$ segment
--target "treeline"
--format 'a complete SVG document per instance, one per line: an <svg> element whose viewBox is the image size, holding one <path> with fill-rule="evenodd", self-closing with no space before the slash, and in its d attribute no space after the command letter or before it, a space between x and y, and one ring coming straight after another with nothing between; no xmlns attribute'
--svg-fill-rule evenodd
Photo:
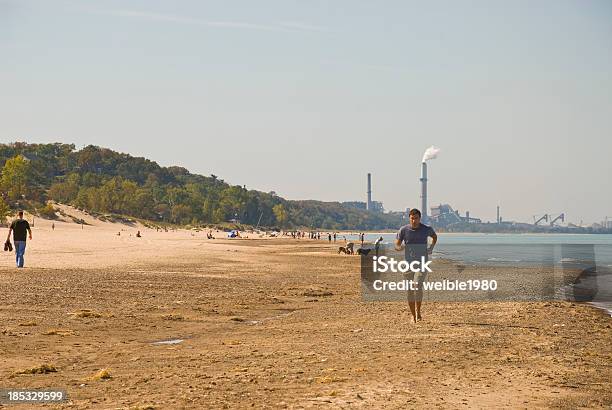
<svg viewBox="0 0 612 410"><path fill-rule="evenodd" d="M237 220L245 224L284 228L351 229L358 230L396 228L402 223L397 215L378 214L343 206L335 202L305 201L288 201L272 193L247 189L243 186L231 185L214 175L206 176L192 174L183 167L161 167L154 161L94 146L76 150L74 144L40 144L13 143L0 145L1 184L2 198L0 206L24 207L49 213L48 199L63 203L70 204L93 213L105 213L122 214L153 221L193 225L214 224Z"/></svg>

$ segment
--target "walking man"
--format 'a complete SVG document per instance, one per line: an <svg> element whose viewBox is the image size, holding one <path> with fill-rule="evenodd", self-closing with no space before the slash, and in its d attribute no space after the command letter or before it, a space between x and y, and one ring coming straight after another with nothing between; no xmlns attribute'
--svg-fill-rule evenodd
<svg viewBox="0 0 612 410"><path fill-rule="evenodd" d="M405 260L409 263L413 261L421 261L422 257L427 260L437 242L437 236L435 232L431 227L421 223L421 212L417 209L410 209L409 216L410 223L404 226L398 231L395 246L397 250L405 249ZM421 306L423 295L423 283L426 278L426 272L420 272L415 274L414 272L407 272L407 279L415 283L416 291L408 290L408 299L409 305L414 322L422 320L421 311ZM428 247L428 237L432 238L431 246Z"/></svg>
<svg viewBox="0 0 612 410"><path fill-rule="evenodd" d="M31 241L32 239L32 234L30 226L27 220L23 219L23 211L20 210L18 213L18 219L14 220L10 226L7 241L11 240L10 239L11 231L13 232L13 236L14 244L16 255L16 264L18 268L24 268L24 256L26 245L26 230Z"/></svg>

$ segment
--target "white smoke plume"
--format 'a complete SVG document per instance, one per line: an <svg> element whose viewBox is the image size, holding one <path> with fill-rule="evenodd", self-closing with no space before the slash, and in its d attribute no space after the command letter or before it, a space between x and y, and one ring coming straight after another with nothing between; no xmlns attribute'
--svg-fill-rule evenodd
<svg viewBox="0 0 612 410"><path fill-rule="evenodd" d="M435 159L440 151L440 149L432 145L431 147L427 148L423 155L422 162L425 162L431 159Z"/></svg>

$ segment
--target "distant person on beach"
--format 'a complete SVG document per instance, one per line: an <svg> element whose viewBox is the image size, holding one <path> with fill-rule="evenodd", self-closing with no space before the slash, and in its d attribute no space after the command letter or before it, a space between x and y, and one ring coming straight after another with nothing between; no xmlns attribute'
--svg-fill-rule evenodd
<svg viewBox="0 0 612 410"><path fill-rule="evenodd" d="M380 246L383 241L383 237L381 235L375 242L375 253L377 257L379 256L379 252Z"/></svg>
<svg viewBox="0 0 612 410"><path fill-rule="evenodd" d="M328 233L328 240L330 244L332 241L332 237L330 233Z"/></svg>
<svg viewBox="0 0 612 410"><path fill-rule="evenodd" d="M336 236L337 236L335 232L333 234L333 241L335 244L336 240Z"/></svg>
<svg viewBox="0 0 612 410"><path fill-rule="evenodd" d="M141 237L141 234L139 230L138 229L136 236L137 237L141 238L139 237Z"/></svg>
<svg viewBox="0 0 612 410"><path fill-rule="evenodd" d="M32 234L30 226L27 220L23 219L23 211L20 210L18 213L18 218L12 222L10 226L9 231L7 238L7 242L10 241L11 232L13 232L13 237L14 245L16 256L16 264L18 268L24 268L24 256L26 245L26 240L28 235L30 240L32 240Z"/></svg>
<svg viewBox="0 0 612 410"><path fill-rule="evenodd" d="M54 232L55 226L54 221L52 224L52 229Z"/></svg>
<svg viewBox="0 0 612 410"><path fill-rule="evenodd" d="M431 227L421 223L421 212L417 209L410 209L409 216L410 223L400 228L397 234L395 246L396 250L405 249L405 260L409 263L413 261L421 261L422 256L426 261L433 250L437 242L437 236L435 232ZM417 291L408 290L408 299L409 305L414 322L422 320L421 311L421 307L423 295L422 285L426 278L426 272L421 272L415 273L410 271L405 274L408 280L414 280ZM428 237L432 238L431 246L428 247Z"/></svg>

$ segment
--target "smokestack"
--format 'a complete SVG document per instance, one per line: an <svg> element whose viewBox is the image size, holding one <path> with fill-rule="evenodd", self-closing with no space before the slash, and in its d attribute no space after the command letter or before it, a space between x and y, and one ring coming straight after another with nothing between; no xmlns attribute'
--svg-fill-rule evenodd
<svg viewBox="0 0 612 410"><path fill-rule="evenodd" d="M372 206L371 179L371 173L368 173L367 176L367 198L366 209L370 211L372 210Z"/></svg>
<svg viewBox="0 0 612 410"><path fill-rule="evenodd" d="M498 204L497 209L497 223L499 224L501 222L500 217L500 208Z"/></svg>
<svg viewBox="0 0 612 410"><path fill-rule="evenodd" d="M433 159L435 159L440 151L440 149L432 145L424 152L422 159L421 182L421 213L423 222L426 223L428 222L427 209L427 168L426 161Z"/></svg>
<svg viewBox="0 0 612 410"><path fill-rule="evenodd" d="M427 166L426 162L422 162L421 179L420 177L421 185L421 209L422 219L423 223L427 223L428 218L427 215Z"/></svg>

